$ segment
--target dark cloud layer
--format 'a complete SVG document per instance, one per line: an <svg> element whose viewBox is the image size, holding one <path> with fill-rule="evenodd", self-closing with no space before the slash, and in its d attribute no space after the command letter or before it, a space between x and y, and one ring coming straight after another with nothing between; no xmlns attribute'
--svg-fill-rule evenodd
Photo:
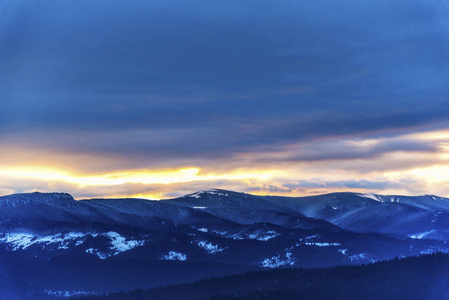
<svg viewBox="0 0 449 300"><path fill-rule="evenodd" d="M166 158L228 155L265 147L340 135L360 135L411 130L445 121L449 113L449 86L446 81L449 76L449 13L444 1L433 0L357 1L194 1L52 1L4 1L1 7L0 36L0 138L8 138L12 135L18 144L32 140L31 146L63 149L67 151L124 154Z"/></svg>
<svg viewBox="0 0 449 300"><path fill-rule="evenodd" d="M381 157L384 155L396 152L409 152L414 153L418 152L427 153L439 153L439 143L432 141L418 141L403 139L393 139L391 140L373 141L368 144L359 143L353 140L343 140L318 142L311 145L307 145L286 151L281 159L288 161L312 161L335 160L370 159Z"/></svg>

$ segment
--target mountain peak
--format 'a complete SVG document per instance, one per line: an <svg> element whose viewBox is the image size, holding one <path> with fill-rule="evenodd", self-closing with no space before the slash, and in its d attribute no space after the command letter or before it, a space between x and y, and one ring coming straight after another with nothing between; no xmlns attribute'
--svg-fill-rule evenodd
<svg viewBox="0 0 449 300"><path fill-rule="evenodd" d="M62 192L34 192L30 193L21 193L16 195L27 196L32 196L41 198L42 197L50 197L59 199L64 200L74 200L73 196L68 193Z"/></svg>
<svg viewBox="0 0 449 300"><path fill-rule="evenodd" d="M0 197L4 199L8 202L10 201L41 202L57 202L76 201L70 194L61 192L41 193L43 192L33 192L31 193L19 193Z"/></svg>
<svg viewBox="0 0 449 300"><path fill-rule="evenodd" d="M191 197L192 198L201 198L201 196L206 194L211 195L224 196L228 196L231 194L244 194L231 191L213 188L205 188L207 189L202 189L196 192L182 196L181 198Z"/></svg>

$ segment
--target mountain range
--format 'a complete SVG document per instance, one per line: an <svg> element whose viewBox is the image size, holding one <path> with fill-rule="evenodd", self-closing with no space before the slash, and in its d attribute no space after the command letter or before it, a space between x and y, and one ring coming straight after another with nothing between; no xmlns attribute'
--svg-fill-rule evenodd
<svg viewBox="0 0 449 300"><path fill-rule="evenodd" d="M355 193L336 193L305 197L260 196L217 189L206 189L179 198L156 201L141 199L94 199L76 200L67 193L39 193L17 194L0 197L0 283L1 299L49 299L146 289L166 285L187 283L202 279L276 268L318 268L372 263L388 259L449 251L449 199L432 195L414 196L391 196Z"/></svg>

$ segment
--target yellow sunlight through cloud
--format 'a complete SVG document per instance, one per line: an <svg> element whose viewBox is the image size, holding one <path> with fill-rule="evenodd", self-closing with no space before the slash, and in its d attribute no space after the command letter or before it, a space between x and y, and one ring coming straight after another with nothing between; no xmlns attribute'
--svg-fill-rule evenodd
<svg viewBox="0 0 449 300"><path fill-rule="evenodd" d="M200 168L187 168L172 170L155 171L145 170L131 171L97 175L75 175L66 171L47 168L15 168L13 169L4 169L0 170L0 176L5 176L19 178L54 181L61 181L82 186L107 186L118 185L128 183L153 184L168 184L198 181L223 179L226 180L239 180L251 178L251 179L266 180L271 178L277 171L271 170L239 170L221 174L210 173L208 174L202 174Z"/></svg>

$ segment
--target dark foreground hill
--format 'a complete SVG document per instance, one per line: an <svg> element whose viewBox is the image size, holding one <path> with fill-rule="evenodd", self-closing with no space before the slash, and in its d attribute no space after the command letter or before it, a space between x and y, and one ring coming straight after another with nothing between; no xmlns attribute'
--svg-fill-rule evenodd
<svg viewBox="0 0 449 300"><path fill-rule="evenodd" d="M267 271L258 271L216 279L202 280L196 283L170 286L148 290L140 290L127 293L113 294L106 296L80 298L79 300L134 300L141 299L164 300L176 299L191 300L273 300L320 299L431 299L449 299L449 257L445 254L436 254L381 262L365 265L337 267L322 269L278 269Z"/></svg>

